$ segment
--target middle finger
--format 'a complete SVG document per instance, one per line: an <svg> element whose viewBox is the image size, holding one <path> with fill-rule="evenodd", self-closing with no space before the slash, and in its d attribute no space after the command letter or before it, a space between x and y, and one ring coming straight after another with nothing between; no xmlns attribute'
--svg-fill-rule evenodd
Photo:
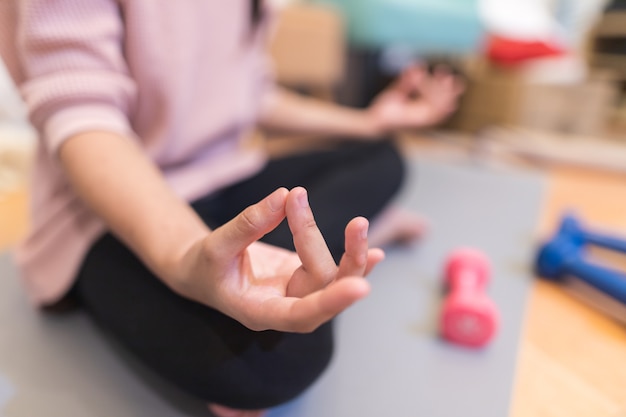
<svg viewBox="0 0 626 417"><path fill-rule="evenodd" d="M313 279L323 286L329 283L335 278L337 271L337 266L316 223L308 201L307 191L301 187L296 187L290 193L287 199L286 208L286 212L289 226L293 236L295 249L302 263L302 269L311 275Z"/></svg>

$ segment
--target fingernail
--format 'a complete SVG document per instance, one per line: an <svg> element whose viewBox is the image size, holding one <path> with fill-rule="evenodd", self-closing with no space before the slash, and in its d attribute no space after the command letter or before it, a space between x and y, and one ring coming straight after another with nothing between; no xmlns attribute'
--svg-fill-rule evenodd
<svg viewBox="0 0 626 417"><path fill-rule="evenodd" d="M268 204L272 212L276 212L282 209L283 205L283 201L284 199L281 190L276 190L269 196L268 200Z"/></svg>
<svg viewBox="0 0 626 417"><path fill-rule="evenodd" d="M297 199L299 203L302 208L305 208L309 206L308 200L308 196L306 190L302 190L297 197Z"/></svg>
<svg viewBox="0 0 626 417"><path fill-rule="evenodd" d="M361 233L361 235L362 239L367 239L368 236L369 222L363 229Z"/></svg>

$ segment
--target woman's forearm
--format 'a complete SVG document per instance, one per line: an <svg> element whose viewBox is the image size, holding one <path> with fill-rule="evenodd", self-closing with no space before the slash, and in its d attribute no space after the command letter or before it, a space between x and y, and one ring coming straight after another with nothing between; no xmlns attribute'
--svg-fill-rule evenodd
<svg viewBox="0 0 626 417"><path fill-rule="evenodd" d="M189 247L208 233L208 229L187 203L177 197L169 187L156 167L142 152L134 141L119 135L105 132L86 132L70 138L61 146L59 158L76 192L88 205L91 209L105 221L112 231L134 251L156 275L167 281L173 276L176 263Z"/></svg>
<svg viewBox="0 0 626 417"><path fill-rule="evenodd" d="M302 134L314 134L318 135L369 138L376 137L382 133L374 121L365 110L355 109L316 99L305 97L282 88L276 88L264 98L260 119L261 128L289 133Z"/></svg>

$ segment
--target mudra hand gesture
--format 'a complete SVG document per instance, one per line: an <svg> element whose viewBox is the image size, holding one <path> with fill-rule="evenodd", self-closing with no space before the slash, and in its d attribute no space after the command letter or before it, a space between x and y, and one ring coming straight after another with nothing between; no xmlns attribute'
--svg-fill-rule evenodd
<svg viewBox="0 0 626 417"><path fill-rule="evenodd" d="M290 191L280 188L258 203L247 208L231 221L213 231L190 248L182 259L174 289L182 295L212 307L237 320L250 329L259 330L271 329L289 332L311 332L369 293L369 284L364 278L385 255L380 249L369 249L367 240L368 220L358 217L349 222L345 230L345 252L339 265L335 263L317 226L304 188L296 187ZM296 252L268 245L257 240L278 226L286 216L293 235Z"/></svg>
<svg viewBox="0 0 626 417"><path fill-rule="evenodd" d="M443 66L436 66L432 73L422 66L412 66L408 68L388 87L375 97L367 111L379 131L386 132L391 132L404 129L419 128L434 126L448 118L457 108L459 99L465 88L465 82L450 69Z"/></svg>

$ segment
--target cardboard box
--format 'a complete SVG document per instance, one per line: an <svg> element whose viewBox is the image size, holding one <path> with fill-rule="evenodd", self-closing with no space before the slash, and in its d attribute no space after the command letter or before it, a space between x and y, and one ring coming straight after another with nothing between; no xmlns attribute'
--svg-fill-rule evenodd
<svg viewBox="0 0 626 417"><path fill-rule="evenodd" d="M495 125L507 125L516 123L521 85L519 78L519 74L515 71L488 66L478 66L467 72L467 83L466 90L460 101L459 109L448 124L450 128L473 132Z"/></svg>
<svg viewBox="0 0 626 417"><path fill-rule="evenodd" d="M461 101L459 110L449 123L449 127L465 131L474 132L494 126L519 126L542 130L576 134L602 136L616 107L619 91L614 78L607 73L594 73L585 81L573 84L532 84L525 80L523 71L513 68L499 68L488 65L470 75L466 94Z"/></svg>
<svg viewBox="0 0 626 417"><path fill-rule="evenodd" d="M297 4L285 8L281 13L270 48L270 52L274 61L277 79L282 84L294 87L323 88L333 87L340 82L344 74L346 46L343 20L335 9L329 6L317 5Z"/></svg>

